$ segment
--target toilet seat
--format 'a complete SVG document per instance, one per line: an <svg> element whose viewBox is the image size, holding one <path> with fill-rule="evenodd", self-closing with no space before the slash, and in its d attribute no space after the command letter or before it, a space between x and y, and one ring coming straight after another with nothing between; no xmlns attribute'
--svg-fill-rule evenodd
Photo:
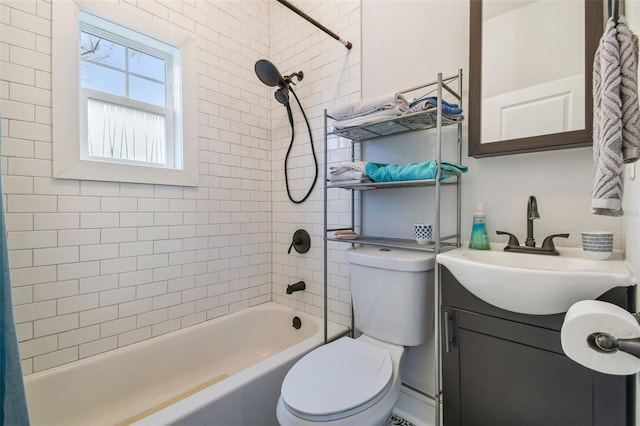
<svg viewBox="0 0 640 426"><path fill-rule="evenodd" d="M392 384L393 372L393 363L389 352L380 347L346 337L312 351L299 360L290 370L283 381L281 392L282 401L293 414L306 420L319 421L335 420L356 414L368 408L385 396Z"/></svg>

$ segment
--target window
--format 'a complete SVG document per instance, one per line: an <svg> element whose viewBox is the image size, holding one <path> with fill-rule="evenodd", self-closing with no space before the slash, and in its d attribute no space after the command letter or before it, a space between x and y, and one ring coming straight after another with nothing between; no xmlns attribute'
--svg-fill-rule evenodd
<svg viewBox="0 0 640 426"><path fill-rule="evenodd" d="M148 166L181 168L182 164L176 163L175 149L181 147L181 135L176 133L174 122L182 118L174 115L174 103L180 102L180 93L172 82L174 75L179 75L179 66L173 67L174 63L180 64L179 49L91 14L80 11L80 83L81 151L83 159L121 162Z"/></svg>
<svg viewBox="0 0 640 426"><path fill-rule="evenodd" d="M134 28L127 22L116 22L103 15L111 13L121 21L126 21L126 15L115 10L104 9L98 12L79 9L76 3L91 7L98 2L82 2L78 0L54 1L53 26L53 81L54 177L79 179L108 180L193 186L197 184L197 142L196 138L194 77L185 78L186 73L195 73L194 42L186 39L180 30L172 31L170 27L162 27L162 40L154 34L144 32L159 26L152 21L145 24L136 20ZM70 15L74 18L75 26L68 25Z"/></svg>

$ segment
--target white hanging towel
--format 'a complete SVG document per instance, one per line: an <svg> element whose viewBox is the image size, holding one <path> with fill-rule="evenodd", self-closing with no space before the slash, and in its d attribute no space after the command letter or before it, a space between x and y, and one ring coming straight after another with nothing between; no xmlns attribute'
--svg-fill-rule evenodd
<svg viewBox="0 0 640 426"><path fill-rule="evenodd" d="M637 161L640 157L640 108L638 100L638 83L637 79L638 65L638 38L630 29L624 16L620 16L617 21L617 38L619 45L621 84L620 88L622 107L622 145L623 159L624 163L631 163Z"/></svg>
<svg viewBox="0 0 640 426"><path fill-rule="evenodd" d="M593 120L593 174L592 213L600 215L619 216L623 215L622 206L622 173L623 167L622 144L622 103L620 95L620 54L615 21L611 17L607 23L605 31L601 39L595 55L593 67L593 104L594 109Z"/></svg>

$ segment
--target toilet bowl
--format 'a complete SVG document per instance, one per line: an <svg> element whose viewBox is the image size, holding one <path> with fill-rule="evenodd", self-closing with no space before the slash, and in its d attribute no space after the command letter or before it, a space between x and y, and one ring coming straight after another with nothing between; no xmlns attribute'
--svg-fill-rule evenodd
<svg viewBox="0 0 640 426"><path fill-rule="evenodd" d="M385 425L398 399L401 385L401 366L408 347L422 345L432 330L433 270L435 262L433 254L397 249L370 247L359 247L347 250L346 255L350 267L355 326L363 334L356 339L345 337L320 347L301 358L288 372L283 382L276 410L278 421L283 426L304 426L321 424L325 426L358 426Z"/></svg>
<svg viewBox="0 0 640 426"><path fill-rule="evenodd" d="M332 426L357 425L385 425L398 398L401 384L401 366L406 350L403 346L395 345L380 341L364 335L356 339L344 337L309 353L294 365L283 381L281 395L278 401L276 412L279 423L283 426L322 425Z"/></svg>

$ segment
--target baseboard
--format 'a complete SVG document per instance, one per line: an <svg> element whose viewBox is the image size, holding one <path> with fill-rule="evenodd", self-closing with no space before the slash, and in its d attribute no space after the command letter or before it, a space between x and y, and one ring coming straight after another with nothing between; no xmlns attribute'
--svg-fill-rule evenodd
<svg viewBox="0 0 640 426"><path fill-rule="evenodd" d="M433 426L434 424L435 408L434 401L410 389L403 386L400 391L400 395L397 403L393 410L396 414L417 426Z"/></svg>

